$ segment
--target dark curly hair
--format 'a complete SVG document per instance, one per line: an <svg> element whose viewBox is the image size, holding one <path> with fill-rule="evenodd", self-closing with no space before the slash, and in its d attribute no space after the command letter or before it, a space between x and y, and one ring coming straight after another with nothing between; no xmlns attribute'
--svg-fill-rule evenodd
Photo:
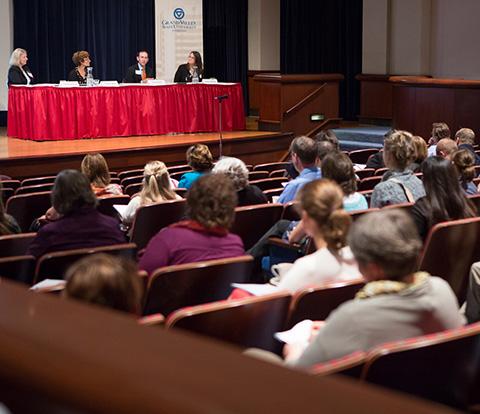
<svg viewBox="0 0 480 414"><path fill-rule="evenodd" d="M197 221L207 228L221 227L229 230L233 222L235 209L238 202L237 195L232 180L222 173L217 174L211 174L205 175L196 180L188 192L187 201L187 209L189 217L193 220Z"/></svg>

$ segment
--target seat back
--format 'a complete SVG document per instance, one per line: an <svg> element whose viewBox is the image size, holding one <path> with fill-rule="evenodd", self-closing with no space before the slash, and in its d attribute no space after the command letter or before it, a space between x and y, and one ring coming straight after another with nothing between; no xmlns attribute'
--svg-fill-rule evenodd
<svg viewBox="0 0 480 414"><path fill-rule="evenodd" d="M183 175L188 172L192 172L193 170L190 168L189 170L185 170L171 173L169 173L171 179L174 180L180 181Z"/></svg>
<svg viewBox="0 0 480 414"><path fill-rule="evenodd" d="M0 258L0 277L6 278L12 280L30 285L32 284L33 280L35 265L35 257L28 255L20 255L16 256L4 257Z"/></svg>
<svg viewBox="0 0 480 414"><path fill-rule="evenodd" d="M13 196L7 201L6 212L14 217L22 230L23 233L28 231L33 220L43 215L51 207L50 192L41 192L39 193L26 194Z"/></svg>
<svg viewBox="0 0 480 414"><path fill-rule="evenodd" d="M480 322L457 329L382 345L369 352L362 376L366 381L462 409L466 409L470 389L474 382L480 362Z"/></svg>
<svg viewBox="0 0 480 414"><path fill-rule="evenodd" d="M372 212L381 210L378 208L368 208L370 209L361 210L357 210L349 212L349 214L352 218L353 222L354 221L361 217L365 214Z"/></svg>
<svg viewBox="0 0 480 414"><path fill-rule="evenodd" d="M365 168L363 169L354 171L359 180L370 177L374 175L375 170L371 168Z"/></svg>
<svg viewBox="0 0 480 414"><path fill-rule="evenodd" d="M283 204L275 204L261 204L253 206L237 207L235 211L235 218L234 223L230 231L238 235L242 238L246 251L250 248L280 219L283 212Z"/></svg>
<svg viewBox="0 0 480 414"><path fill-rule="evenodd" d="M124 187L126 187L132 184L140 184L142 183L144 178L143 174L141 175L131 176L125 177L121 179L120 184Z"/></svg>
<svg viewBox="0 0 480 414"><path fill-rule="evenodd" d="M356 351L343 357L339 358L315 365L309 371L310 374L319 377L334 374L340 374L350 376L348 377L360 378L368 355L362 351Z"/></svg>
<svg viewBox="0 0 480 414"><path fill-rule="evenodd" d="M441 277L449 283L456 295L460 303L464 303L468 282L468 277L471 265L475 262L480 260L480 217L464 219L441 223L434 226L430 231L427 237L421 257L418 269L426 271L433 275Z"/></svg>
<svg viewBox="0 0 480 414"><path fill-rule="evenodd" d="M274 178L268 178L251 181L250 182L251 185L255 185L261 189L262 191L280 188L284 188L285 187L281 184L288 182L288 178L284 177L278 177Z"/></svg>
<svg viewBox="0 0 480 414"><path fill-rule="evenodd" d="M283 188L278 188L276 189L264 190L263 193L267 198L269 202L273 203L274 201L275 196L277 201L278 199L278 197L282 194L283 190Z"/></svg>
<svg viewBox="0 0 480 414"><path fill-rule="evenodd" d="M474 195L468 196L468 198L475 206L477 210L477 215L480 215L480 194L476 194Z"/></svg>
<svg viewBox="0 0 480 414"><path fill-rule="evenodd" d="M128 177L138 176L142 176L144 172L144 170L142 169L131 169L133 170L128 170L122 171L117 174L118 179L122 180Z"/></svg>
<svg viewBox="0 0 480 414"><path fill-rule="evenodd" d="M250 298L217 302L178 310L168 317L166 324L167 329L172 327L186 330L211 337L237 345L244 348L254 347L276 352L282 345L273 337L274 333L283 330L291 297L286 293L276 293L276 294Z"/></svg>
<svg viewBox="0 0 480 414"><path fill-rule="evenodd" d="M3 188L10 188L14 190L15 190L20 187L21 184L19 180L13 180L9 179L11 180L1 180L1 184Z"/></svg>
<svg viewBox="0 0 480 414"><path fill-rule="evenodd" d="M385 167L381 167L383 168L379 168L375 170L374 176L383 176L389 169Z"/></svg>
<svg viewBox="0 0 480 414"><path fill-rule="evenodd" d="M158 269L152 275L149 282L143 311L144 315L159 313L166 315L180 308L187 306L193 306L227 298L232 290L231 283L245 283L249 280L253 264L253 259L250 255L241 257L213 260L195 263L171 266Z"/></svg>
<svg viewBox="0 0 480 414"><path fill-rule="evenodd" d="M269 172L267 171L262 171L258 170L260 171L255 171L249 172L248 176L248 180L251 181L252 181L269 178Z"/></svg>
<svg viewBox="0 0 480 414"><path fill-rule="evenodd" d="M99 203L98 202L97 210L101 213L113 217L119 217L119 213L115 210L114 205L127 205L131 198L127 195L116 195L114 196L105 196L98 199Z"/></svg>
<svg viewBox="0 0 480 414"><path fill-rule="evenodd" d="M361 180L358 184L358 190L361 191L373 190L376 185L381 182L382 178L382 176L374 176L372 177L368 177Z"/></svg>
<svg viewBox="0 0 480 414"><path fill-rule="evenodd" d="M27 194L41 192L51 191L54 185L53 183L46 183L44 184L33 185L25 186L21 186L15 190L15 195Z"/></svg>
<svg viewBox="0 0 480 414"><path fill-rule="evenodd" d="M141 183L134 183L136 184L131 184L125 187L124 192L127 195L131 197L138 193L142 190L143 184Z"/></svg>
<svg viewBox="0 0 480 414"><path fill-rule="evenodd" d="M364 286L365 282L363 279L354 279L356 280L337 282L327 282L321 285L306 288L295 293L293 297L290 310L288 326L292 327L297 323L305 319L320 320L325 320L333 310L343 303L354 298L356 293Z"/></svg>
<svg viewBox="0 0 480 414"><path fill-rule="evenodd" d="M56 252L48 253L39 258L35 270L35 284L47 278L59 279L63 279L69 266L81 258L96 253L104 253L112 255L119 256L133 260L135 260L136 254L136 245L132 243L123 243L114 245L91 248L74 249Z"/></svg>
<svg viewBox="0 0 480 414"><path fill-rule="evenodd" d="M372 148L367 149L355 150L348 153L349 156L353 164L366 164L368 159L371 155L375 154L380 150Z"/></svg>
<svg viewBox="0 0 480 414"><path fill-rule="evenodd" d="M0 188L0 196L3 203L5 205L9 198L14 195L14 190L11 188Z"/></svg>
<svg viewBox="0 0 480 414"><path fill-rule="evenodd" d="M163 228L181 220L185 216L186 208L186 202L185 198L180 200L171 200L160 203L142 206L137 210L133 224L131 234L131 242L135 243L140 250L146 247L151 238Z"/></svg>
<svg viewBox="0 0 480 414"><path fill-rule="evenodd" d="M299 206L297 201L293 201L286 203L284 206L284 210L282 214L282 219L293 221L297 221L301 219L301 217L299 211Z"/></svg>
<svg viewBox="0 0 480 414"><path fill-rule="evenodd" d="M253 171L266 171L271 172L276 170L285 169L291 164L288 162L271 162L273 163L258 164L253 167Z"/></svg>
<svg viewBox="0 0 480 414"><path fill-rule="evenodd" d="M21 233L19 234L15 234L0 236L0 257L21 256L25 255L32 240L36 237L36 233Z"/></svg>
<svg viewBox="0 0 480 414"><path fill-rule="evenodd" d="M280 169L272 171L271 171L269 175L269 178L284 177L286 176L287 170L285 169Z"/></svg>
<svg viewBox="0 0 480 414"><path fill-rule="evenodd" d="M404 202L406 203L393 204L382 207L384 209L401 209L407 213L411 213L410 212L415 204L412 202Z"/></svg>
<svg viewBox="0 0 480 414"><path fill-rule="evenodd" d="M21 185L21 187L31 186L47 184L54 184L56 177L57 176L42 176L44 177L39 177L26 179L22 180Z"/></svg>
<svg viewBox="0 0 480 414"><path fill-rule="evenodd" d="M192 170L191 166L187 164L182 164L184 165L179 165L171 166L167 167L169 174L181 172L185 172L190 171Z"/></svg>

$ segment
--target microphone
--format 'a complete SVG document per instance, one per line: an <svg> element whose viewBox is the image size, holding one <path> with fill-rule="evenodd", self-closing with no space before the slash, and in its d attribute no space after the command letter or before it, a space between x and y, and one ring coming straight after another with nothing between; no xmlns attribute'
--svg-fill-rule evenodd
<svg viewBox="0 0 480 414"><path fill-rule="evenodd" d="M229 98L229 95L222 95L214 97L215 100L221 101L225 100Z"/></svg>

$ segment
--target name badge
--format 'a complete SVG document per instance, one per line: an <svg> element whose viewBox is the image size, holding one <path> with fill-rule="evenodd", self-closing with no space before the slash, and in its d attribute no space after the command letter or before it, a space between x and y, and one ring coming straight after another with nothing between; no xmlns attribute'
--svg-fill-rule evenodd
<svg viewBox="0 0 480 414"><path fill-rule="evenodd" d="M142 75L142 70L138 69L135 71L136 76L137 75L141 75L140 76Z"/></svg>

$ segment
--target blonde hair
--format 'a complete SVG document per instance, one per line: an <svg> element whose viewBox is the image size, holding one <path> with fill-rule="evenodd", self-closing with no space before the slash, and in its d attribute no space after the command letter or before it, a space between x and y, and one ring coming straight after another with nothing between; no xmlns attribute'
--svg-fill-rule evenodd
<svg viewBox="0 0 480 414"><path fill-rule="evenodd" d="M414 159L416 154L416 150L412 133L405 131L396 131L384 140L384 151L389 155L390 155L395 167L400 170L404 170Z"/></svg>
<svg viewBox="0 0 480 414"><path fill-rule="evenodd" d="M346 240L351 221L351 217L343 208L343 199L344 195L342 189L335 182L328 179L322 179L309 182L300 190L298 198L302 209L315 221L321 234L329 249L335 252L346 246Z"/></svg>
<svg viewBox="0 0 480 414"><path fill-rule="evenodd" d="M160 161L150 161L145 165L144 170L143 188L140 193L140 199L142 205L154 203L167 200L172 200L177 198L175 191L172 188L169 174L166 165Z"/></svg>
<svg viewBox="0 0 480 414"><path fill-rule="evenodd" d="M72 60L75 65L75 66L79 66L83 61L84 59L89 58L90 54L86 51L78 51L74 53L72 57Z"/></svg>
<svg viewBox="0 0 480 414"><path fill-rule="evenodd" d="M14 66L20 66L20 58L22 54L27 54L26 50L21 48L16 48L12 53L9 60L9 65Z"/></svg>
<svg viewBox="0 0 480 414"><path fill-rule="evenodd" d="M104 157L99 153L93 153L91 154L87 154L83 159L81 165L81 169L82 173L86 175L92 185L102 188L108 186L110 183L110 175L107 163Z"/></svg>
<svg viewBox="0 0 480 414"><path fill-rule="evenodd" d="M454 138L458 139L459 144L465 144L474 145L475 141L475 134L473 130L468 128L460 128L456 133Z"/></svg>
<svg viewBox="0 0 480 414"><path fill-rule="evenodd" d="M415 148L415 161L419 163L419 164L428 157L428 149L426 141L421 137L419 136L413 136L413 141Z"/></svg>

